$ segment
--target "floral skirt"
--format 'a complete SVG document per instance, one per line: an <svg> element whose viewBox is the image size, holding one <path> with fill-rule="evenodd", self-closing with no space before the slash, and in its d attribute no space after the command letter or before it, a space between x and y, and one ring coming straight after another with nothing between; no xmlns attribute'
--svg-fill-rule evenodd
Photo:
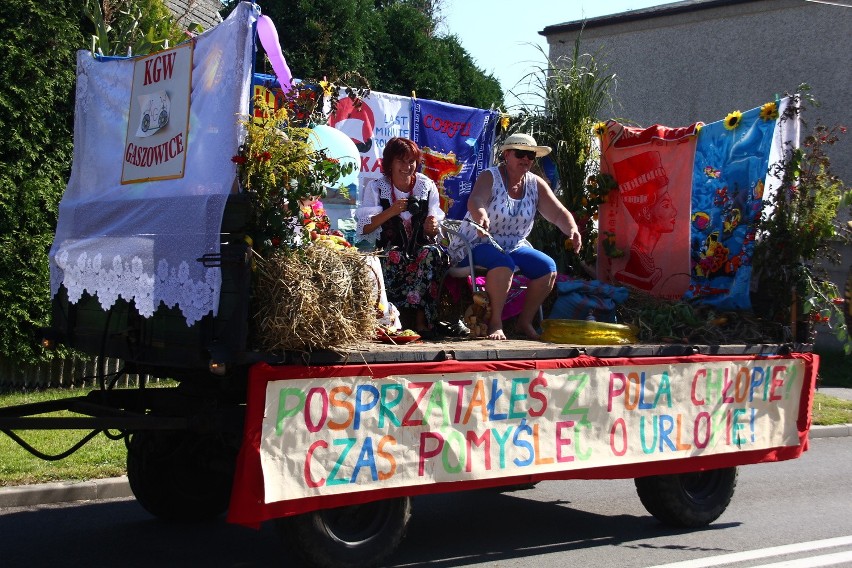
<svg viewBox="0 0 852 568"><path fill-rule="evenodd" d="M383 260L383 272L388 300L399 308L423 309L428 323L433 323L437 317L437 308L441 282L450 265L449 257L445 249L438 245L426 245L414 251L413 255L408 255L398 248L391 249Z"/></svg>

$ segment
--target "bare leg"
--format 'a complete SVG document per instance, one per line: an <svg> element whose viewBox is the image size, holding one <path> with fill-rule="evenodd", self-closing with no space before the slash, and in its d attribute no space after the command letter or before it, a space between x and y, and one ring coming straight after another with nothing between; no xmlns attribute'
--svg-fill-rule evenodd
<svg viewBox="0 0 852 568"><path fill-rule="evenodd" d="M489 271L486 276L486 291L488 295L491 312L488 324L488 338L496 340L505 340L506 336L502 328L502 313L508 294L510 288L513 271L507 267L498 267Z"/></svg>
<svg viewBox="0 0 852 568"><path fill-rule="evenodd" d="M525 295L524 305L522 310L518 317L517 323L517 327L526 334L529 339L538 339L540 335L531 324L541 305L553 288L555 281L556 273L549 273L528 283Z"/></svg>

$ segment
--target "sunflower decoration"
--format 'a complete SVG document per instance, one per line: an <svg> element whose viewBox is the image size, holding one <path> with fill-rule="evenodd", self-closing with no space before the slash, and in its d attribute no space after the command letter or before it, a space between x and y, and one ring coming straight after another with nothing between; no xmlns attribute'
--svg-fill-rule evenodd
<svg viewBox="0 0 852 568"><path fill-rule="evenodd" d="M736 110L726 115L724 122L724 127L728 130L734 131L739 125L742 121L742 111Z"/></svg>
<svg viewBox="0 0 852 568"><path fill-rule="evenodd" d="M499 123L502 130L506 131L508 128L510 124L510 116L507 114L502 114L500 117Z"/></svg>
<svg viewBox="0 0 852 568"><path fill-rule="evenodd" d="M599 138L603 138L607 130L606 122L597 122L593 127L593 134Z"/></svg>
<svg viewBox="0 0 852 568"><path fill-rule="evenodd" d="M775 102L769 102L762 105L759 117L764 121L775 120L779 117L778 107Z"/></svg>

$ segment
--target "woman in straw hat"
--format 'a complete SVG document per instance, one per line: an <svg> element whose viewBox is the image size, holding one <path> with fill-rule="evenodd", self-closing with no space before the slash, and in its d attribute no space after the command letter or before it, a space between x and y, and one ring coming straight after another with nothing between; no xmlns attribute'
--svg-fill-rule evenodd
<svg viewBox="0 0 852 568"><path fill-rule="evenodd" d="M487 268L486 288L492 312L488 323L488 338L498 340L507 339L503 330L502 313L516 268L529 279L523 307L517 321L517 328L532 340L540 337L533 324L533 320L543 302L554 286L557 266L551 257L533 248L527 240L537 212L560 229L572 241L574 252L580 252L581 236L573 216L556 197L546 181L530 171L535 159L551 153L551 147L537 145L533 136L517 133L507 137L499 149L502 161L499 165L483 171L476 181L468 201L466 218L480 226L487 234L471 224L462 223L461 234L472 244L474 265ZM462 247L451 244L450 253L459 266L467 265L468 260Z"/></svg>

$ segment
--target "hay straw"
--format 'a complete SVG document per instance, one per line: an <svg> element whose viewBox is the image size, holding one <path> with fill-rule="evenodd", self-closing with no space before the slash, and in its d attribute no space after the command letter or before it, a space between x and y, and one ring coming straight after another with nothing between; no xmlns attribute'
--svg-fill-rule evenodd
<svg viewBox="0 0 852 568"><path fill-rule="evenodd" d="M260 345L267 351L329 349L374 338L377 324L375 278L362 253L352 249L335 250L321 245L312 245L304 249L278 253L258 263L258 276L255 287L254 320Z"/></svg>

